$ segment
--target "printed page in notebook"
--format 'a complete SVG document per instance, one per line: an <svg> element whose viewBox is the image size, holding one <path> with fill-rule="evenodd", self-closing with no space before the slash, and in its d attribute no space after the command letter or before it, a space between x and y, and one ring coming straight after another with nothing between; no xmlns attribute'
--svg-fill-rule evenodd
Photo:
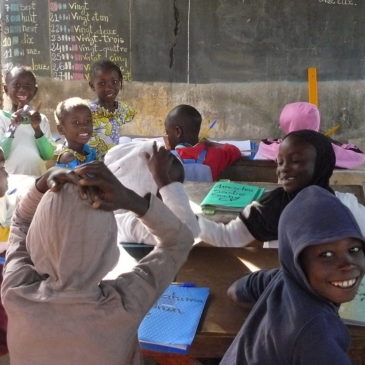
<svg viewBox="0 0 365 365"><path fill-rule="evenodd" d="M140 325L138 332L138 336L141 347L157 351L183 353L187 353L189 348L195 336L197 328L209 294L209 288L203 287L187 287L171 284L147 314Z"/></svg>

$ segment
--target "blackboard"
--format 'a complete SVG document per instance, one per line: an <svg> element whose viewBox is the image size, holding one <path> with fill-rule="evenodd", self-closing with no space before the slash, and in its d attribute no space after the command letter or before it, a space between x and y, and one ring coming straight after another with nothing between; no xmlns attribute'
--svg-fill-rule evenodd
<svg viewBox="0 0 365 365"><path fill-rule="evenodd" d="M2 0L2 64L5 69L14 64L23 64L31 66L36 74L40 76L49 76L60 79L83 79L88 73L91 64L101 58L108 58L119 64L126 78L130 78L130 52L129 31L130 25L129 18L130 10L128 1L105 0L101 1L58 1Z"/></svg>
<svg viewBox="0 0 365 365"><path fill-rule="evenodd" d="M2 0L2 62L5 67L11 64L27 64L33 67L37 75L65 79L83 79L92 62L101 57L109 57L120 65L127 79L138 81L159 81L191 83L268 81L306 81L307 67L317 67L320 80L357 80L363 78L365 67L365 0L120 0L58 1Z"/></svg>

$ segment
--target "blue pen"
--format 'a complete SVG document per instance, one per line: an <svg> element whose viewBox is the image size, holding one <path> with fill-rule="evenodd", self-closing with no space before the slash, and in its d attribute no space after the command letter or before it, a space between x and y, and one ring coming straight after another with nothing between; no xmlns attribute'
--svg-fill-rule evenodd
<svg viewBox="0 0 365 365"><path fill-rule="evenodd" d="M9 195L10 195L16 192L17 189L15 188L13 189L9 191L8 190L6 194Z"/></svg>
<svg viewBox="0 0 365 365"><path fill-rule="evenodd" d="M215 120L210 124L209 129L211 129L216 125L217 121L218 120Z"/></svg>
<svg viewBox="0 0 365 365"><path fill-rule="evenodd" d="M0 264L4 264L5 262L5 258L4 257L0 257Z"/></svg>
<svg viewBox="0 0 365 365"><path fill-rule="evenodd" d="M173 282L172 285L184 287L196 287L196 284L192 282Z"/></svg>

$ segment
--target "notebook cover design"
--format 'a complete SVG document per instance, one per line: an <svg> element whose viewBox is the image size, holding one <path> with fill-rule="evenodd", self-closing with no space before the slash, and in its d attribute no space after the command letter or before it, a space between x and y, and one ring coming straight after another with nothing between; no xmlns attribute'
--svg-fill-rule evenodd
<svg viewBox="0 0 365 365"><path fill-rule="evenodd" d="M252 185L231 182L229 181L219 181L213 186L201 203L203 211L210 210L208 209L239 211L253 201L259 199L265 191L265 189Z"/></svg>
<svg viewBox="0 0 365 365"><path fill-rule="evenodd" d="M209 288L203 287L186 287L172 284L168 288L162 295L144 318L138 330L138 336L141 347L156 351L182 353L187 353L189 348L195 336L197 328L209 294Z"/></svg>

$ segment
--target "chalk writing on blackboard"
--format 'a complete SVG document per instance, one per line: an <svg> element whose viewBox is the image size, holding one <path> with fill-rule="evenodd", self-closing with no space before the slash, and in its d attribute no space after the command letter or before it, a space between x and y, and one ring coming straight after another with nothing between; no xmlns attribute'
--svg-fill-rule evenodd
<svg viewBox="0 0 365 365"><path fill-rule="evenodd" d="M356 1L352 0L318 0L319 3L324 3L330 5L350 6L355 6L357 5Z"/></svg>
<svg viewBox="0 0 365 365"><path fill-rule="evenodd" d="M38 1L22 0L4 0L2 4L2 20L3 26L2 57L3 65L8 68L15 64L26 64L33 68L36 74L42 76L51 76L58 79L84 79L88 73L92 63L102 58L107 58L119 64L126 80L130 78L129 31L128 1L117 2L110 0L88 2L68 1L47 1L45 6ZM123 22L119 15L124 13Z"/></svg>
<svg viewBox="0 0 365 365"><path fill-rule="evenodd" d="M44 41L47 45L47 40L45 36L48 33L45 25L41 26L40 19L47 16L47 12L36 1L18 2L11 0L4 0L1 11L3 15L2 20L3 24L2 53L2 60L5 67L10 67L14 64L26 64L30 66L41 75L48 75L50 71L50 65L48 61L48 54L44 55Z"/></svg>
<svg viewBox="0 0 365 365"><path fill-rule="evenodd" d="M104 13L88 2L62 2L50 1L49 6L50 53L52 65L52 75L54 78L67 79L83 79L90 69L90 64L102 58L108 58L120 65L122 71L127 79L129 76L129 66L128 49L125 38L121 36L120 29L117 28L117 22L113 22L112 15ZM106 3L104 9L113 9L113 6L108 7Z"/></svg>

